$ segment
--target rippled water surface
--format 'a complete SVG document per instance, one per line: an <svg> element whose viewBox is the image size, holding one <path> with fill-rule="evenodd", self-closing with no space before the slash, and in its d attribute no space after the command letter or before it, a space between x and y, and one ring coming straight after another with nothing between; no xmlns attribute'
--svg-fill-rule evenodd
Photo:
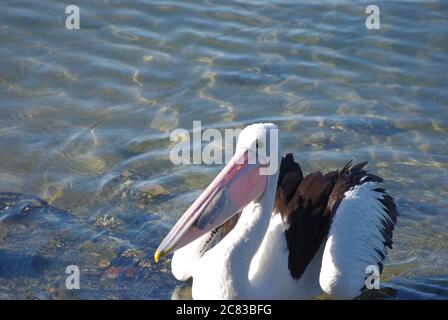
<svg viewBox="0 0 448 320"><path fill-rule="evenodd" d="M320 1L318 5L305 1L190 1L112 0L76 1L81 10L81 30L65 30L65 3L56 0L24 1L1 0L0 17L0 298L126 298L157 299L188 295L188 286L175 281L170 272L169 259L156 266L151 258L163 235L219 170L221 166L191 165L173 165L169 158L171 131L176 128L192 129L192 120L201 120L204 128L239 128L256 121L274 121L280 126L283 151L294 153L305 171L337 169L351 159L358 161L369 160L369 170L387 179L387 187L397 200L401 214L395 234L395 244L382 277L382 291L365 293L365 298L408 299L448 298L448 154L447 143L448 121L448 3L441 1L375 2L381 8L381 30L367 30L364 24L366 3L354 4L348 1ZM81 268L81 290L65 290L65 267L73 264Z"/></svg>

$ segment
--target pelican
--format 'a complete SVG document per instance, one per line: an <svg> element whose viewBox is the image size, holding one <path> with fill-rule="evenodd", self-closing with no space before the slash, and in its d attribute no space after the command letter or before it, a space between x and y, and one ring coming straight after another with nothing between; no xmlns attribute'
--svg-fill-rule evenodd
<svg viewBox="0 0 448 320"><path fill-rule="evenodd" d="M174 276L181 281L193 277L192 294L194 299L310 299L324 292L334 299L351 299L359 295L365 287L368 266L376 266L381 272L387 253L387 247L392 248L392 234L398 214L393 198L381 186L383 179L364 170L366 162L354 165L350 162L340 170L327 173L314 172L304 177L300 166L290 153L281 157L281 149L277 139L272 138L272 132L279 130L273 123L252 124L241 131L234 156L173 227L160 244L154 256L156 263L162 257L175 252L171 263ZM262 174L262 169L266 167L268 152L277 150L278 166L269 174ZM267 152L260 152L263 147Z"/></svg>

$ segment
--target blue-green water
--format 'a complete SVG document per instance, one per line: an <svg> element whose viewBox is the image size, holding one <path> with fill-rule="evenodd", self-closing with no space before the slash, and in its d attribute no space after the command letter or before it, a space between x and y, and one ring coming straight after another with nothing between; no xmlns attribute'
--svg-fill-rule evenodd
<svg viewBox="0 0 448 320"><path fill-rule="evenodd" d="M365 9L369 2L327 1L311 4L307 1L181 1L119 0L76 1L81 11L81 30L65 30L65 3L56 0L20 1L1 0L0 17L0 298L102 298L167 298L189 289L171 277L168 260L158 265L153 264L152 254L164 234L219 170L220 166L192 165L173 165L169 158L171 131L176 128L191 129L193 120L201 120L204 128L237 128L256 121L273 121L280 126L283 151L294 153L305 171L337 169L351 159L358 161L369 160L369 169L387 179L387 187L397 200L401 214L395 234L395 245L383 272L381 292L368 292L363 298L448 298L448 104L448 3L444 1L379 1L381 30L367 30ZM68 291L65 286L65 267L74 264L81 269L81 290ZM45 199L50 205L40 202L35 196Z"/></svg>

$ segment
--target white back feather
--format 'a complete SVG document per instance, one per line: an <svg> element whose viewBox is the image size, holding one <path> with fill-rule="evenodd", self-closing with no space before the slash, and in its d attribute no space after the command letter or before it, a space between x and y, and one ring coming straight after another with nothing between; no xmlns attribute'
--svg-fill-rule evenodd
<svg viewBox="0 0 448 320"><path fill-rule="evenodd" d="M324 251L319 282L322 289L334 299L351 299L359 295L367 277L366 266L375 265L383 260L377 250L386 256L386 251L382 231L384 227L382 221L392 222L383 205L379 200L382 196L376 189L379 185L375 182L368 182L361 185L358 185L347 191L336 212L331 225Z"/></svg>

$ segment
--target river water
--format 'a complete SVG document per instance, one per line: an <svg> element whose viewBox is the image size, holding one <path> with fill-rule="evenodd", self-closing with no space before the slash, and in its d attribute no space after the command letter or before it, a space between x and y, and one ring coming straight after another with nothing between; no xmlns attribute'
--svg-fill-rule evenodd
<svg viewBox="0 0 448 320"><path fill-rule="evenodd" d="M394 235L395 243L381 279L382 290L365 293L361 298L384 299L448 299L448 105L448 3L444 1L379 1L381 29L367 30L365 9L369 2L331 1L247 1L207 0L199 1L103 0L77 1L80 11L80 30L65 29L66 4L56 0L1 0L0 29L0 298L39 299L168 299L174 296L189 297L189 284L181 284L172 277L168 259L156 266L152 259L155 248L176 220L220 170L220 165L174 165L168 156L171 148L170 134L176 127L191 130L193 121L201 120L203 128L240 128L252 122L273 121L279 126L283 150L294 154L305 172L333 170L342 167L348 160L369 161L368 170L387 179L386 186L397 201L401 215ZM70 264L80 268L80 290L67 290L65 270Z"/></svg>

